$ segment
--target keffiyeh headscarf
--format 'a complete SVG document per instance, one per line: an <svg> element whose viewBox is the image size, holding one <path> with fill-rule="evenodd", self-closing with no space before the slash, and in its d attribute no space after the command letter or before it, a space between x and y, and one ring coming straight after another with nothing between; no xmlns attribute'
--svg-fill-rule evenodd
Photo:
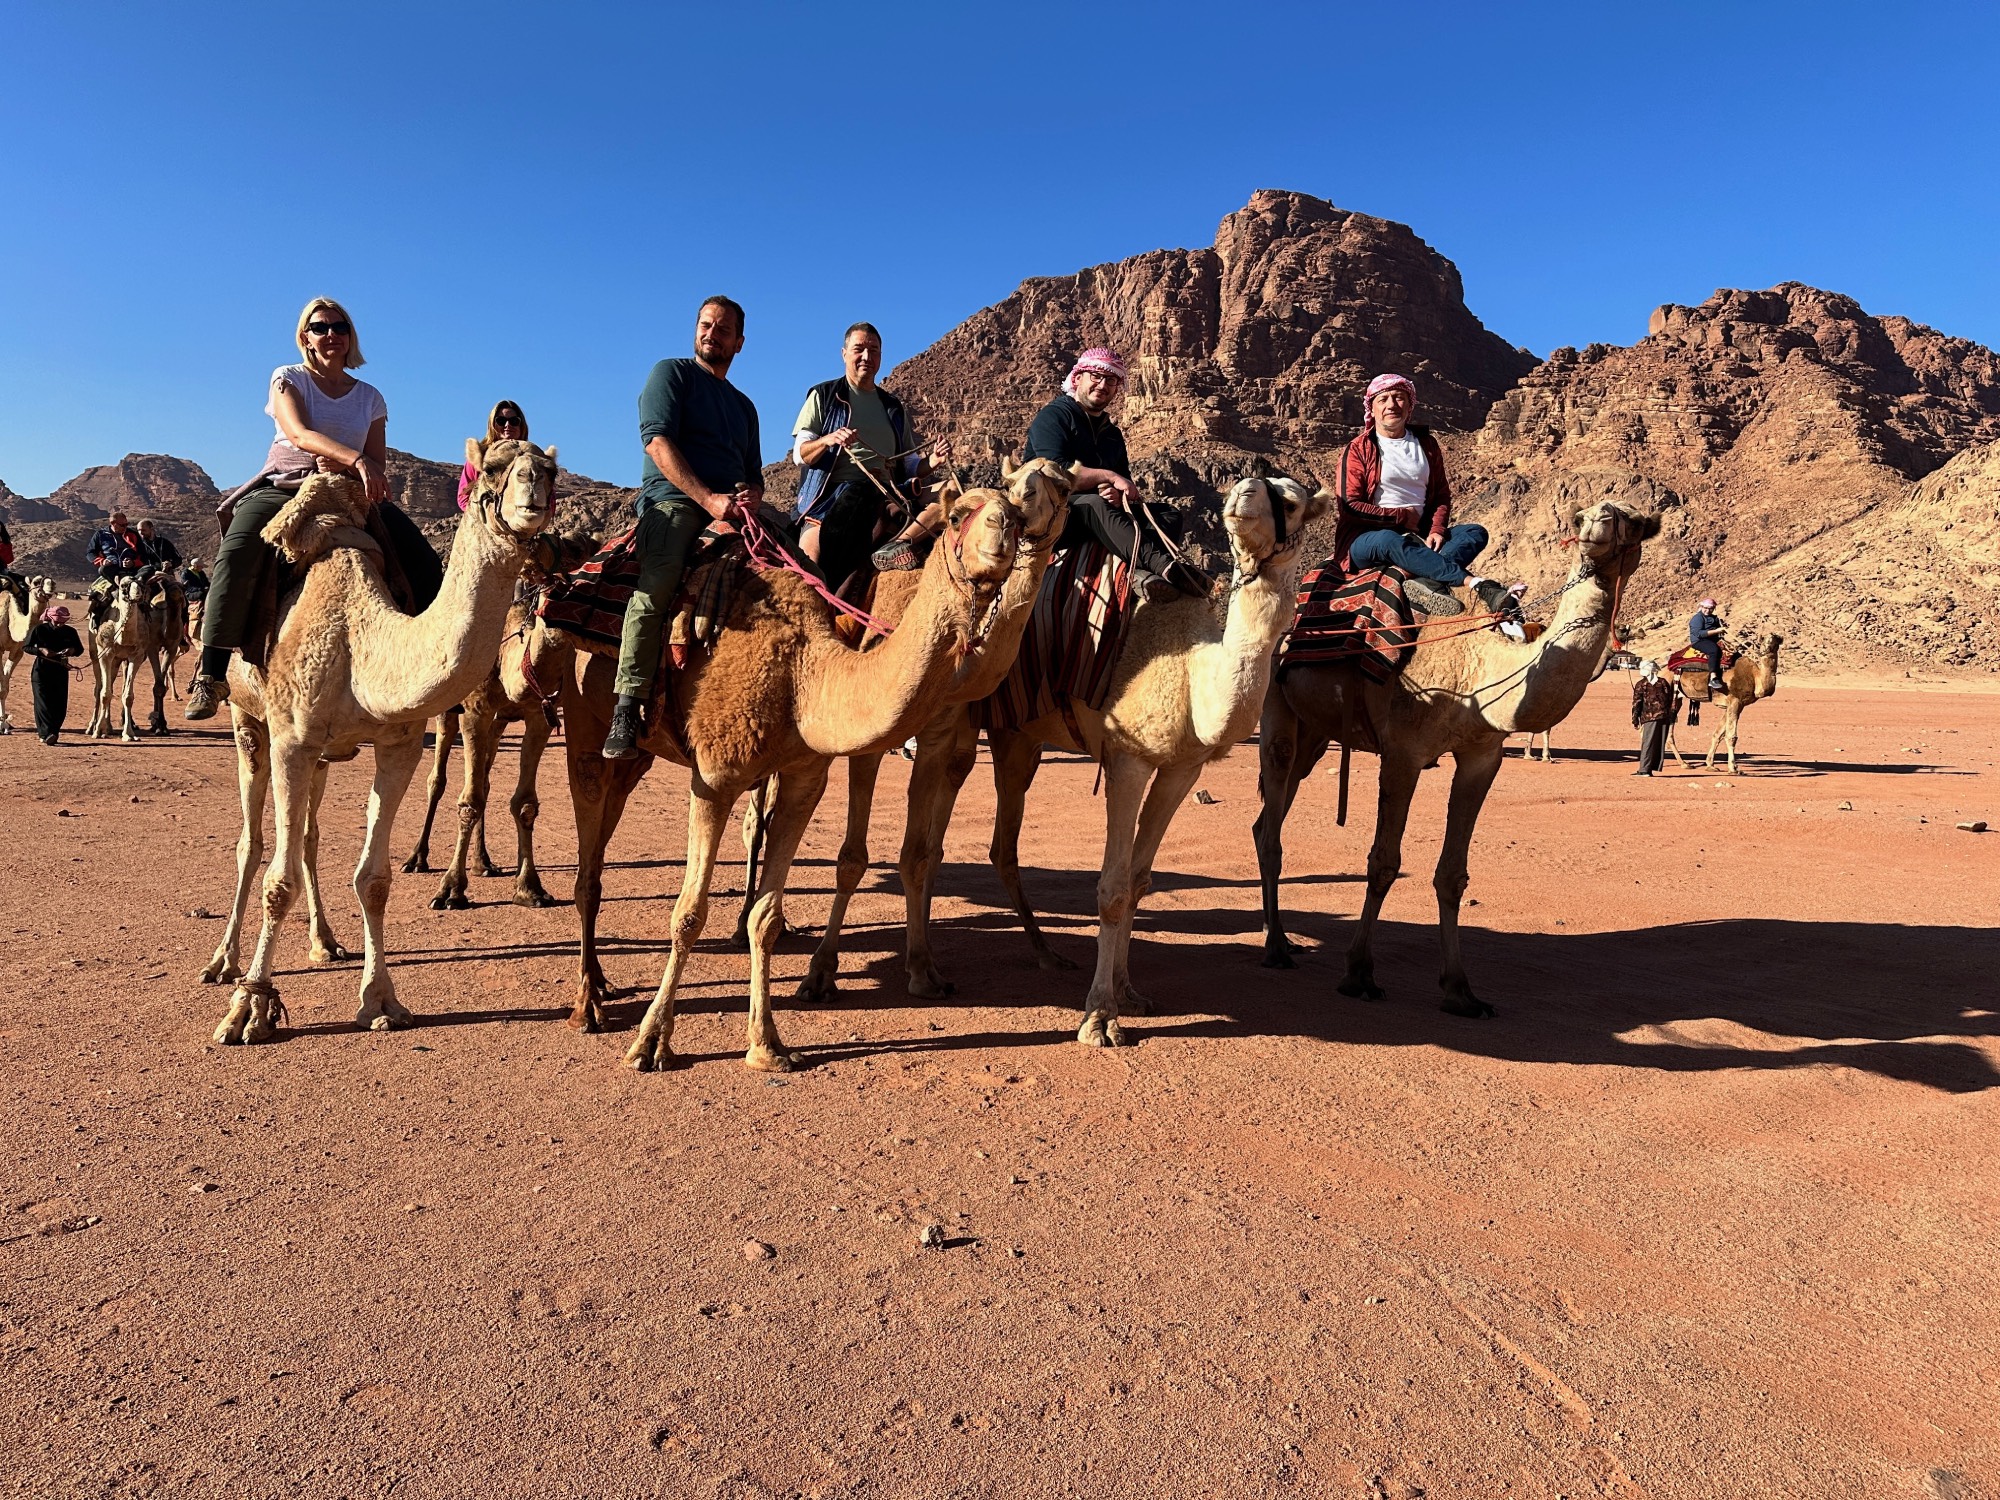
<svg viewBox="0 0 2000 1500"><path fill-rule="evenodd" d="M67 607L60 605L53 605L45 609L42 617L44 622L58 625L66 623L70 617L70 612Z"/></svg>
<svg viewBox="0 0 2000 1500"><path fill-rule="evenodd" d="M1074 398L1074 380L1080 372L1093 371L1114 377L1123 383L1129 378L1126 363L1112 350L1101 346L1087 350L1079 355L1071 370L1064 378L1063 391Z"/></svg>
<svg viewBox="0 0 2000 1500"><path fill-rule="evenodd" d="M1713 597L1701 599L1698 603L1698 607L1703 610L1711 610L1715 607L1717 602Z"/></svg>
<svg viewBox="0 0 2000 1500"><path fill-rule="evenodd" d="M1374 378L1367 387L1364 399L1365 426L1371 430L1374 425L1373 402L1376 396L1386 391L1401 388L1409 391L1413 402L1416 397L1415 384L1407 377L1392 373L1383 373Z"/></svg>

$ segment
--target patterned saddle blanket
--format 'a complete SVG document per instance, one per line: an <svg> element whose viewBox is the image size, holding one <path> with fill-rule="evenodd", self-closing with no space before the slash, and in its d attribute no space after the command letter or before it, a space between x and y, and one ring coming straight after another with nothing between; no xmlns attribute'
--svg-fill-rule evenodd
<svg viewBox="0 0 2000 1500"><path fill-rule="evenodd" d="M1697 648L1685 645L1670 656L1665 664L1666 670L1676 672L1701 671L1705 676L1708 666L1707 657ZM1722 667L1725 672L1734 667L1741 657L1741 652L1725 651L1722 655Z"/></svg>
<svg viewBox="0 0 2000 1500"><path fill-rule="evenodd" d="M638 581L640 569L636 525L606 541L596 553L568 573L552 577L537 612L546 624L604 652L615 653L621 646L626 608ZM683 667L689 646L713 647L734 603L747 559L738 534L704 532L688 559L668 636L670 650L662 659Z"/></svg>
<svg viewBox="0 0 2000 1500"><path fill-rule="evenodd" d="M978 706L977 713L983 727L1014 729L1051 714L1069 715L1071 705L1079 702L1096 711L1103 708L1113 682L1129 615L1130 565L1092 542L1059 551L1046 571L1014 665L1000 687Z"/></svg>
<svg viewBox="0 0 2000 1500"><path fill-rule="evenodd" d="M1386 683L1404 671L1419 641L1419 623L1403 589L1407 575L1400 569L1374 569L1347 576L1331 557L1300 578L1296 621L1278 647L1278 672L1300 665L1350 661L1373 682Z"/></svg>

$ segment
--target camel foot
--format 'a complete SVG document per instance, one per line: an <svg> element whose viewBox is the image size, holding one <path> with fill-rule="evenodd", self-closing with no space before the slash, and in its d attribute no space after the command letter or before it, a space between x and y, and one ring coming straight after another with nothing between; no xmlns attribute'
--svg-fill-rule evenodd
<svg viewBox="0 0 2000 1500"><path fill-rule="evenodd" d="M1372 1001L1379 1001L1385 998L1386 992L1372 980L1372 976L1365 974L1350 974L1337 985L1338 992L1346 996Z"/></svg>
<svg viewBox="0 0 2000 1500"><path fill-rule="evenodd" d="M578 996L567 1019L567 1025L587 1034L596 1034L604 1029L604 1004L607 994L601 985L594 988L587 984L579 988Z"/></svg>
<svg viewBox="0 0 2000 1500"><path fill-rule="evenodd" d="M746 1067L756 1071L787 1073L794 1071L799 1066L794 1055L780 1048L759 1045L749 1048L744 1059Z"/></svg>
<svg viewBox="0 0 2000 1500"><path fill-rule="evenodd" d="M410 1027L416 1023L416 1018L391 992L381 996L379 1001L365 998L356 1018L357 1028L365 1030L383 1032Z"/></svg>
<svg viewBox="0 0 2000 1500"><path fill-rule="evenodd" d="M1497 1015L1494 1006L1467 993L1463 995L1449 995L1441 1002L1440 1009L1447 1013L1468 1018L1489 1018Z"/></svg>
<svg viewBox="0 0 2000 1500"><path fill-rule="evenodd" d="M1085 1017L1077 1035L1077 1041L1082 1045L1098 1047L1123 1047L1131 1044L1117 1017L1100 1012L1092 1012Z"/></svg>
<svg viewBox="0 0 2000 1500"><path fill-rule="evenodd" d="M927 999L942 999L955 994L955 984L944 977L933 965L926 962L908 972L907 992L912 998Z"/></svg>
<svg viewBox="0 0 2000 1500"><path fill-rule="evenodd" d="M805 1004L836 1004L839 998L837 965L822 966L815 962L801 980L795 995L795 1002Z"/></svg>
<svg viewBox="0 0 2000 1500"><path fill-rule="evenodd" d="M1120 1014L1132 1014L1151 1017L1155 1011L1154 1003L1145 995L1127 983L1123 991L1120 1004Z"/></svg>
<svg viewBox="0 0 2000 1500"><path fill-rule="evenodd" d="M664 1036L649 1038L642 1034L629 1048L624 1059L625 1063L640 1072L664 1071L674 1066L677 1060L668 1038Z"/></svg>
<svg viewBox="0 0 2000 1500"><path fill-rule="evenodd" d="M1267 936L1261 967L1277 969L1295 969L1297 965L1294 956L1295 948L1286 934L1279 932Z"/></svg>
<svg viewBox="0 0 2000 1500"><path fill-rule="evenodd" d="M465 891L447 884L439 890L430 903L431 908L435 910L468 910L471 904Z"/></svg>
<svg viewBox="0 0 2000 1500"><path fill-rule="evenodd" d="M226 950L218 950L209 963L200 973L200 982L204 984L233 983L242 977L242 970Z"/></svg>
<svg viewBox="0 0 2000 1500"><path fill-rule="evenodd" d="M435 873L428 862L427 850L420 848L405 861L401 867L403 873Z"/></svg>
<svg viewBox="0 0 2000 1500"><path fill-rule="evenodd" d="M480 875L489 878L496 878L508 873L489 859L481 861Z"/></svg>
<svg viewBox="0 0 2000 1500"><path fill-rule="evenodd" d="M309 952L309 961L315 964L334 964L352 961L356 955L336 941L322 942L315 939Z"/></svg>
<svg viewBox="0 0 2000 1500"><path fill-rule="evenodd" d="M157 715L148 722L148 732L156 736L163 736L169 733L169 728L164 715Z"/></svg>
<svg viewBox="0 0 2000 1500"><path fill-rule="evenodd" d="M1061 955L1045 944L1036 947L1036 956L1038 967L1050 971L1074 971L1079 967L1077 962Z"/></svg>

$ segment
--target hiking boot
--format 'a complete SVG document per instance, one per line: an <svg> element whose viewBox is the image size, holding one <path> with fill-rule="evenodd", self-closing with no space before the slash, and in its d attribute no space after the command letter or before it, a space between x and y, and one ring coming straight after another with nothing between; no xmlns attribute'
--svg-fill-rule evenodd
<svg viewBox="0 0 2000 1500"><path fill-rule="evenodd" d="M1146 570L1135 568L1131 574L1131 592L1145 602L1153 604L1164 603L1182 596L1180 590L1163 578Z"/></svg>
<svg viewBox="0 0 2000 1500"><path fill-rule="evenodd" d="M1519 591L1496 580L1486 579L1474 586L1474 593L1486 612L1517 620L1520 615Z"/></svg>
<svg viewBox="0 0 2000 1500"><path fill-rule="evenodd" d="M190 721L202 721L215 717L220 704L229 700L229 691L226 681L198 674L190 681L183 718Z"/></svg>
<svg viewBox="0 0 2000 1500"><path fill-rule="evenodd" d="M1721 676L1711 674L1709 681L1709 688L1712 693L1721 693L1726 692L1727 684Z"/></svg>
<svg viewBox="0 0 2000 1500"><path fill-rule="evenodd" d="M642 733L641 710L637 703L620 703L615 706L602 751L603 758L615 761L636 758L640 753L635 743Z"/></svg>
<svg viewBox="0 0 2000 1500"><path fill-rule="evenodd" d="M1460 615L1464 612L1464 606L1451 592L1435 582L1415 576L1405 579L1404 593L1412 607L1423 614L1436 617Z"/></svg>
<svg viewBox="0 0 2000 1500"><path fill-rule="evenodd" d="M1212 592L1213 580L1184 559L1177 559L1168 566L1163 579L1185 596L1193 598L1208 598Z"/></svg>

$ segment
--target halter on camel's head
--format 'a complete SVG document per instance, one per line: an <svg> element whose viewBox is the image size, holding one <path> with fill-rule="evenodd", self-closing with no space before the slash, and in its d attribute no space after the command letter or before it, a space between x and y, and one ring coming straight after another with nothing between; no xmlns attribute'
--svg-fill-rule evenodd
<svg viewBox="0 0 2000 1500"><path fill-rule="evenodd" d="M1268 565L1288 558L1300 545L1306 525L1324 512L1332 497L1326 490L1308 491L1304 485L1287 478L1250 476L1236 482L1225 499L1223 509L1224 524L1230 538L1234 562L1233 587L1240 587L1258 578Z"/></svg>
<svg viewBox="0 0 2000 1500"><path fill-rule="evenodd" d="M1001 462L1002 479L1008 485L1007 501L1019 520L1022 551L1038 552L1052 545L1061 532L1066 516L1069 499L1077 487L1075 476L1082 466L1076 463L1066 469L1050 459L1037 458L1016 466L1005 456Z"/></svg>
<svg viewBox="0 0 2000 1500"><path fill-rule="evenodd" d="M557 449L545 450L525 439L501 439L490 443L468 438L466 449L468 461L479 470L479 478L467 500L468 512L475 512L495 536L529 552L532 564L546 568L554 562L554 552L541 534L553 516Z"/></svg>

